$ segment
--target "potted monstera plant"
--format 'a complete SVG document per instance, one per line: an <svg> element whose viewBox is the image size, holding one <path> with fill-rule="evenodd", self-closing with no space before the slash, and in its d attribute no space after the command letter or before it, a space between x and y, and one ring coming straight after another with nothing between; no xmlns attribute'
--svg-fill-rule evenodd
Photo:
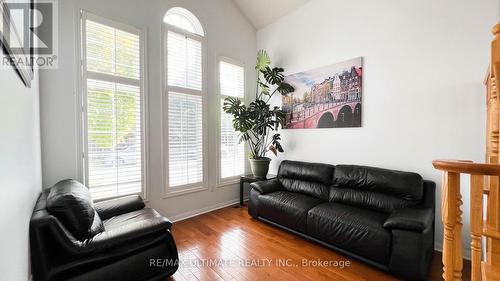
<svg viewBox="0 0 500 281"><path fill-rule="evenodd" d="M250 151L250 163L252 172L256 177L265 178L268 172L271 159L265 156L269 150L276 155L280 152L284 152L282 145L280 143L281 137L278 131L283 124L285 115L279 106L271 106L269 102L275 94L286 95L294 91L294 87L285 82L283 73L285 69L278 67L271 67L271 60L265 50L260 50L257 55L257 63L255 68L257 73L257 84L255 98L250 104L246 105L238 99L229 97L224 100L223 107L224 112L233 116L233 126L236 131L240 133L240 142L246 142Z"/></svg>

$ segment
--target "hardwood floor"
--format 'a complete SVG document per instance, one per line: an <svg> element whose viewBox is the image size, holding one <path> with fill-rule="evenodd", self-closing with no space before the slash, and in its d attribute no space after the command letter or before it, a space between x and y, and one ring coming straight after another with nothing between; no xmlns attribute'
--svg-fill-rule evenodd
<svg viewBox="0 0 500 281"><path fill-rule="evenodd" d="M185 220L174 224L173 233L178 248L181 264L179 270L169 280L289 280L321 280L386 281L398 279L369 266L299 237L262 222L252 219L248 214L246 208L229 207ZM440 253L436 251L428 280L441 280L442 269ZM470 276L470 267L467 262L464 266L464 276ZM318 266L318 261L330 262L329 265ZM303 265L303 260L316 264Z"/></svg>

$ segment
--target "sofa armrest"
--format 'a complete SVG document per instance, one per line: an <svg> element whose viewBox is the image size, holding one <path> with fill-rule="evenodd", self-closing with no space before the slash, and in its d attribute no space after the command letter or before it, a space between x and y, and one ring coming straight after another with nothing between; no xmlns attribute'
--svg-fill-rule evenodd
<svg viewBox="0 0 500 281"><path fill-rule="evenodd" d="M137 195L131 195L133 196L128 196L99 202L95 203L94 207L97 212L102 220L103 220L119 215L143 209L145 205L141 197Z"/></svg>
<svg viewBox="0 0 500 281"><path fill-rule="evenodd" d="M251 185L250 186L258 191L262 194L265 194L274 192L282 189L281 185L277 179L276 178L270 180L262 181L251 183Z"/></svg>
<svg viewBox="0 0 500 281"><path fill-rule="evenodd" d="M405 230L416 231L420 232L424 230L429 227L431 227L434 219L434 214L433 209L429 208L405 208L394 211L386 220L383 225L386 229L400 229Z"/></svg>

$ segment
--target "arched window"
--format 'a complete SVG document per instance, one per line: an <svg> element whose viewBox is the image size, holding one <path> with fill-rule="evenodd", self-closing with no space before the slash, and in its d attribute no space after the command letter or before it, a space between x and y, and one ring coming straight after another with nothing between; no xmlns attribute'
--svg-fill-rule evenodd
<svg viewBox="0 0 500 281"><path fill-rule="evenodd" d="M163 49L166 60L166 74L164 78L166 82L164 97L166 103L165 107L166 141L168 147L165 159L168 159L166 173L168 174L167 181L168 193L189 190L200 190L206 188L205 159L206 130L204 125L206 117L204 108L206 103L204 84L205 78L203 69L205 61L204 56L205 40L202 25L192 13L183 8L176 7L169 10L164 17L164 36L166 45Z"/></svg>
<svg viewBox="0 0 500 281"><path fill-rule="evenodd" d="M204 37L204 32L201 24L195 15L189 11L183 8L176 7L170 9L166 14L164 18L164 23L166 23L179 28Z"/></svg>

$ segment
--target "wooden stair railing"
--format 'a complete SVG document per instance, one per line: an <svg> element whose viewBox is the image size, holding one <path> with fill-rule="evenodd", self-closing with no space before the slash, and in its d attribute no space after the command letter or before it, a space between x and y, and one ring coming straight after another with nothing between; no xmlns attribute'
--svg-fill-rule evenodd
<svg viewBox="0 0 500 281"><path fill-rule="evenodd" d="M444 228L443 245L443 277L445 281L455 281L462 280L463 258L461 232L462 234L462 196L460 190L460 174L466 174L470 175L470 217L471 239L471 280L474 281L500 280L500 269L493 264L488 259L491 255L486 255L486 260L483 261L482 244L482 237L486 237L491 240L500 242L500 232L497 224L485 221L483 217L484 208L483 204L484 196L487 196L486 201L488 206L491 204L498 207L497 198L489 196L489 191L486 187L486 178L493 179L498 182L500 175L500 165L494 164L484 164L474 163L470 161L448 160L435 160L432 165L437 169L443 171L442 194L442 220ZM497 251L494 248L486 247L487 251ZM488 254L499 255L500 253L493 252ZM489 211L491 208L485 208Z"/></svg>
<svg viewBox="0 0 500 281"><path fill-rule="evenodd" d="M492 30L494 37L491 44L490 66L486 75L485 84L487 92L486 107L487 105L486 158L486 162L492 164L500 164L499 150L500 142L499 131L500 133L500 101L498 87L498 78L500 74L500 23L494 26ZM486 220L487 224L492 226L498 229L500 222L500 180L497 178L491 178L486 183L489 201L487 207L487 215ZM487 261L485 268L489 267L494 268L500 268L500 239L486 238L486 257ZM485 274L492 271L484 270Z"/></svg>

